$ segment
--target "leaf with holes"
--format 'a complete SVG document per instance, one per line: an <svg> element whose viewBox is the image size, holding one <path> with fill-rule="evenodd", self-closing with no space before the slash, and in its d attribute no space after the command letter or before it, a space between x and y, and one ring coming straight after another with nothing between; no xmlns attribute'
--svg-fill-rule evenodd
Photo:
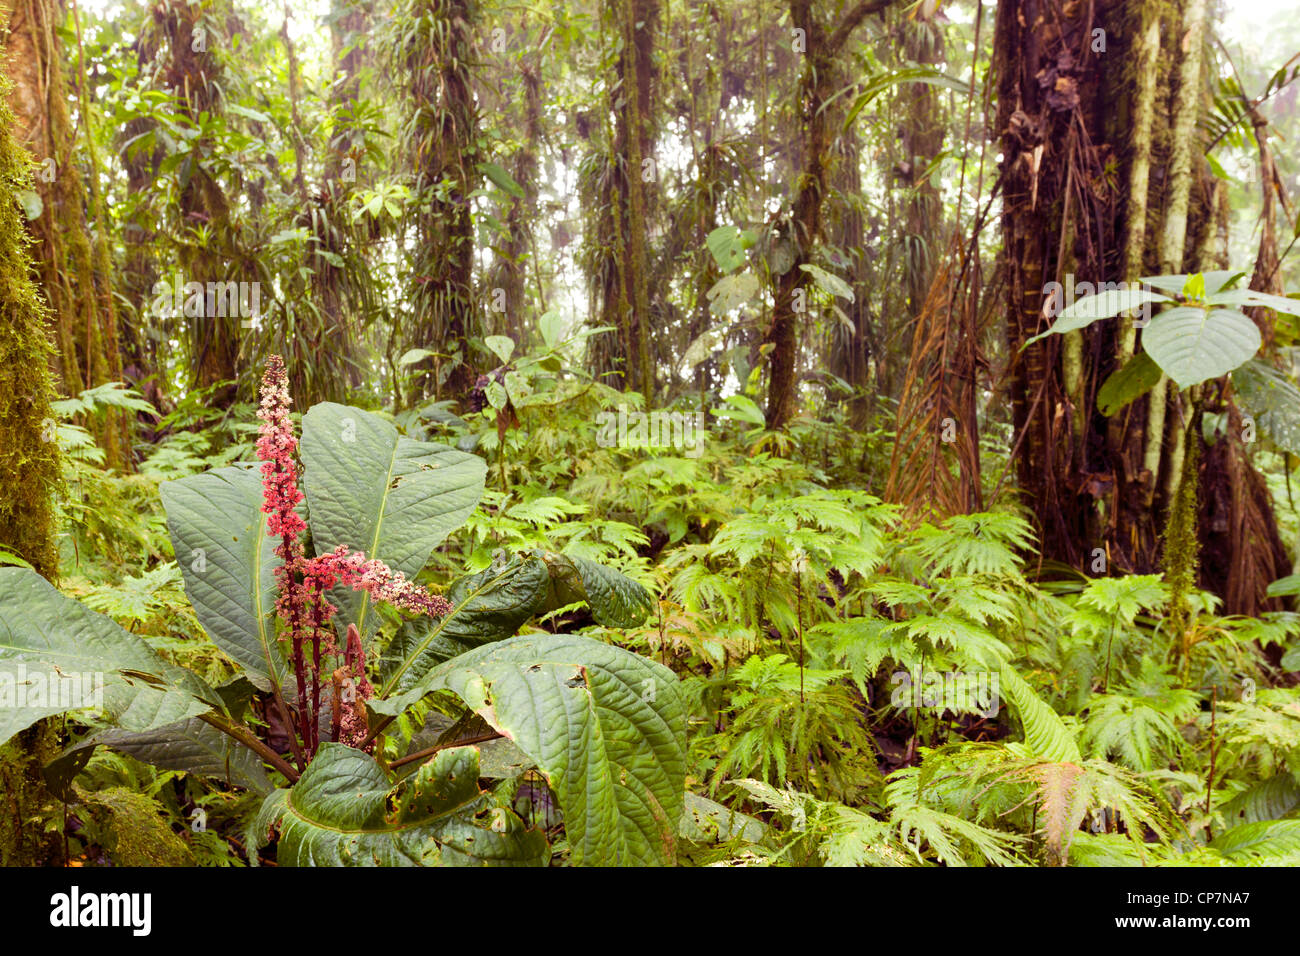
<svg viewBox="0 0 1300 956"><path fill-rule="evenodd" d="M718 280L705 294L710 304L710 311L716 315L722 315L750 302L759 294L761 286L758 280L751 272L743 272L736 275L727 275Z"/></svg>
<svg viewBox="0 0 1300 956"><path fill-rule="evenodd" d="M479 753L473 746L442 750L416 773L396 784L370 755L342 744L326 742L293 788L276 791L266 798L253 827L260 846L268 842L272 830L278 830L277 862L283 866L508 866L544 864L547 853L546 839L539 831L530 829L512 812L479 788Z"/></svg>
<svg viewBox="0 0 1300 956"><path fill-rule="evenodd" d="M745 250L754 244L754 237L752 231L742 230L735 226L722 226L711 231L706 238L706 245L722 273L729 273L745 263Z"/></svg>
<svg viewBox="0 0 1300 956"><path fill-rule="evenodd" d="M668 668L617 647L573 635L527 635L485 646L446 663L433 672L430 689L449 689L535 761L559 799L575 865L670 865L675 859L676 832L683 810L685 782L685 708L676 676Z"/></svg>
<svg viewBox="0 0 1300 956"><path fill-rule="evenodd" d="M198 676L166 662L144 640L124 630L114 621L65 596L34 571L17 567L0 567L0 743L44 717L79 709L101 707L109 720L128 731L147 731L220 708L220 697Z"/></svg>

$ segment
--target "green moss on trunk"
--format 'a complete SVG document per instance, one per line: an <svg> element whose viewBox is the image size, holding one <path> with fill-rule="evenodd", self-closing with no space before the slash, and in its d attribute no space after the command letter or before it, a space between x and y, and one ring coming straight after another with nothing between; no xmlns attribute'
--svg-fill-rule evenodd
<svg viewBox="0 0 1300 956"><path fill-rule="evenodd" d="M31 161L10 135L14 120L8 105L10 82L0 73L0 547L28 561L40 573L51 579L57 574L53 498L60 472L50 403L53 392L49 364L52 349L47 338L46 309L31 278L30 241L15 198L19 191L31 188ZM57 753L57 740L51 723L41 722L0 747L0 866L57 863L62 847L52 823L58 808L42 778L41 767Z"/></svg>

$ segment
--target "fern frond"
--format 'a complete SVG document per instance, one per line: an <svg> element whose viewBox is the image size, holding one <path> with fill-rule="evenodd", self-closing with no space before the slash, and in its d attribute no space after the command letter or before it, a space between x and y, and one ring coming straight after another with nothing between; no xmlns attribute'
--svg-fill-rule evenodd
<svg viewBox="0 0 1300 956"><path fill-rule="evenodd" d="M1064 865L1068 858L1070 842L1087 813L1085 789L1079 787L1079 779L1084 773L1083 768L1073 763L1048 763L1034 767L1034 775L1038 782L1038 800L1043 823L1042 830L1048 850L1049 865Z"/></svg>
<svg viewBox="0 0 1300 956"><path fill-rule="evenodd" d="M1222 804L1217 808L1225 818L1238 823L1254 823L1279 819L1300 810L1300 785L1291 773L1280 773L1265 780L1256 782Z"/></svg>
<svg viewBox="0 0 1300 956"><path fill-rule="evenodd" d="M912 804L893 809L890 820L897 829L900 841L923 861L926 849L947 866L962 867L975 863L980 865L1013 866L1023 865L1015 851L1025 842L1023 837L985 827L956 815L918 804Z"/></svg>
<svg viewBox="0 0 1300 956"><path fill-rule="evenodd" d="M1300 820L1275 820L1243 824L1223 833L1209 844L1211 848L1234 863L1245 865L1300 866Z"/></svg>
<svg viewBox="0 0 1300 956"><path fill-rule="evenodd" d="M1021 721L1027 747L1036 756L1044 761L1055 763L1082 763L1082 757L1077 741L1056 712L1037 695L1010 664L1004 663L1000 670L1001 691L1016 709Z"/></svg>

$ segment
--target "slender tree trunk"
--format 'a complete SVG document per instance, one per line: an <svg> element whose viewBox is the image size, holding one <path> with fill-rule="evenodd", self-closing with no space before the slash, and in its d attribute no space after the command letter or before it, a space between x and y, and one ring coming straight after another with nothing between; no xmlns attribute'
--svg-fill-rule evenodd
<svg viewBox="0 0 1300 956"><path fill-rule="evenodd" d="M179 0L169 0L152 11L156 23L168 42L169 54L165 76L167 85L177 95L180 114L196 127L199 115L220 109L218 66L214 51L219 40L201 23L202 7ZM219 253L215 237L226 233L230 207L219 183L201 166L194 166L180 191L179 204L184 234L180 257L185 273L184 282L198 282L206 289L208 283L226 280L227 263ZM241 328L239 316L206 315L185 317L192 379L199 389L213 389L209 403L222 408L228 407L236 397Z"/></svg>
<svg viewBox="0 0 1300 956"><path fill-rule="evenodd" d="M609 92L613 117L609 164L599 191L601 205L608 210L600 222L613 248L593 251L592 263L595 267L602 323L617 329L617 350L603 344L598 364L603 371L621 371L623 387L639 391L652 400L655 388L655 373L652 355L648 248L647 243L651 189L658 177L653 153L655 140L654 55L659 22L659 0L609 0L609 13L618 30L620 52L615 64L615 81Z"/></svg>
<svg viewBox="0 0 1300 956"><path fill-rule="evenodd" d="M478 308L474 298L473 271L475 245L470 195L479 184L478 120L471 71L474 55L471 30L477 16L470 0L427 0L421 9L423 25L407 60L415 136L412 143L420 193L429 202L430 212L419 216L414 296L417 316L410 345L437 348L445 354L460 356L443 384L433 380L432 372L423 377L411 399L430 394L467 395L477 378L469 341L477 329Z"/></svg>
<svg viewBox="0 0 1300 956"><path fill-rule="evenodd" d="M940 120L938 90L929 83L905 84L898 93L904 116L900 126L903 160L895 170L906 188L903 204L905 229L904 271L910 318L915 319L921 313L935 270L935 260L941 240L942 205L938 190L928 174L930 166L942 149L944 133ZM905 16L900 24L906 60L932 66L942 62L943 47L942 34L934 23L927 21L915 22Z"/></svg>
<svg viewBox="0 0 1300 956"><path fill-rule="evenodd" d="M822 205L826 194L829 151L832 137L825 104L833 93L834 61L853 31L869 15L885 9L893 0L863 0L842 16L831 31L825 28L815 13L813 0L791 0L790 11L796 44L803 44L803 68L799 84L800 127L802 167L798 175L790 222L791 234L785 237L792 245L795 253L790 268L776 278L772 321L764 340L771 345L766 421L769 428L780 428L794 415L798 380L797 367L802 318L807 309L806 273L800 266L811 263L822 225Z"/></svg>
<svg viewBox="0 0 1300 956"><path fill-rule="evenodd" d="M828 368L855 391L849 402L850 426L857 430L866 427L871 400L870 389L870 363L873 351L874 332L869 305L871 300L870 273L863 208L861 175L862 145L856 128L845 130L835 145L836 159L833 178L839 202L832 214L835 218L833 242L850 260L842 265L845 277L854 294L853 302L840 302L839 306L848 319L848 325L838 322L832 323L827 359ZM840 83L844 85L852 81L847 71L842 71ZM836 123L841 122L844 110L836 110Z"/></svg>
<svg viewBox="0 0 1300 956"><path fill-rule="evenodd" d="M492 329L495 333L511 335L518 342L526 336L524 303L528 300L528 265L533 256L535 237L532 225L538 214L538 153L542 132L541 76L537 65L529 56L529 61L521 67L520 78L523 88L523 143L513 159L512 176L524 195L512 198L504 217L505 236L491 286L502 290L504 310L501 327ZM541 292L538 288L537 312L542 311Z"/></svg>

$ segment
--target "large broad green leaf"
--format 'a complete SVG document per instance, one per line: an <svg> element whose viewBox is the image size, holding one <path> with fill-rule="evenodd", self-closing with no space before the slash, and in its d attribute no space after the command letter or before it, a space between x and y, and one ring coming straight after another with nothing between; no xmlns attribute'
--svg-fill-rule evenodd
<svg viewBox="0 0 1300 956"><path fill-rule="evenodd" d="M685 775L685 710L676 676L663 666L614 646L572 635L527 635L484 646L443 664L430 675L431 689L450 689L498 731L508 737L537 763L559 799L574 863L593 865L665 865L674 862L676 833L683 810Z"/></svg>
<svg viewBox="0 0 1300 956"><path fill-rule="evenodd" d="M311 519L313 541L318 555L342 545L382 561L411 578L423 567L432 552L454 530L462 525L477 505L483 491L486 466L481 458L438 444L416 441L400 436L395 426L375 414L333 403L319 403L304 414L301 453L304 466L304 487ZM340 605L339 624L356 623L364 638L369 638L375 627L368 594L337 590L330 598Z"/></svg>
<svg viewBox="0 0 1300 956"><path fill-rule="evenodd" d="M1242 313L1228 309L1182 306L1169 309L1156 316L1143 332L1142 343L1145 350L1167 375L1183 388L1225 375L1253 357L1261 345L1260 333L1254 322Z"/></svg>
<svg viewBox="0 0 1300 956"><path fill-rule="evenodd" d="M446 596L453 602L453 610L441 619L424 618L404 623L380 658L380 692L369 704L376 713L397 715L428 693L426 677L435 666L476 646L514 636L525 622L541 611L587 602L597 623L611 627L631 627L641 625L654 601L648 590L617 571L586 559L536 550L530 554L497 558L487 569L454 581Z"/></svg>
<svg viewBox="0 0 1300 956"><path fill-rule="evenodd" d="M106 719L127 730L147 731L220 708L219 695L196 675L167 663L143 640L56 590L50 583L28 568L0 567L0 742L43 717L89 707L102 707Z"/></svg>
<svg viewBox="0 0 1300 956"><path fill-rule="evenodd" d="M653 605L653 597L645 588L622 573L584 558L548 552L542 555L550 570L554 597L549 607L557 607L582 601L588 604L597 623L610 627L623 628L637 627L643 624Z"/></svg>
<svg viewBox="0 0 1300 956"><path fill-rule="evenodd" d="M480 572L457 580L446 595L453 603L453 610L439 619L422 618L407 622L399 629L380 660L380 691L371 708L380 713L399 713L426 693L421 683L433 667L478 645L512 636L541 608L547 596L550 577L547 566L538 556L528 555L497 562Z"/></svg>
<svg viewBox="0 0 1300 956"><path fill-rule="evenodd" d="M277 596L274 569L283 562L274 553L275 541L266 535L266 515L262 513L262 480L256 471L230 466L162 484L160 489L176 558L181 568L187 595L210 639L244 669L249 679L263 692L284 684L289 674L285 650L276 636L274 604Z"/></svg>
<svg viewBox="0 0 1300 956"><path fill-rule="evenodd" d="M1097 395L1097 406L1104 416L1110 417L1155 386L1161 379L1162 371L1145 352L1138 352L1122 368L1117 370L1108 377Z"/></svg>
<svg viewBox="0 0 1300 956"><path fill-rule="evenodd" d="M542 865L548 849L542 832L530 829L512 811L496 804L479 786L479 753L473 746L442 750L413 775L395 784L368 754L341 744L324 743L300 780L289 790L278 790L266 798L254 826L260 846L267 842L271 828L279 828L277 863L290 866Z"/></svg>
<svg viewBox="0 0 1300 956"><path fill-rule="evenodd" d="M274 789L260 761L253 752L197 717L142 733L111 729L94 735L79 743L68 754L102 745L135 758L158 769L182 771L228 781L233 785L265 794Z"/></svg>
<svg viewBox="0 0 1300 956"><path fill-rule="evenodd" d="M1100 293L1082 297L1061 311L1053 325L1046 331L1025 341L1027 346L1051 334L1060 334L1084 328L1099 320L1113 317L1122 312L1133 310L1149 302L1170 301L1170 297L1140 289L1122 289L1118 290L1106 290Z"/></svg>
<svg viewBox="0 0 1300 956"><path fill-rule="evenodd" d="M735 226L721 226L711 231L706 238L706 245L713 257L719 270L724 274L732 271L745 263L745 250L754 244L754 237L752 231L742 230Z"/></svg>
<svg viewBox="0 0 1300 956"><path fill-rule="evenodd" d="M1256 423L1278 447L1293 454L1300 455L1300 390L1287 376L1263 362L1253 359L1231 373L1234 387L1245 408L1255 419Z"/></svg>
<svg viewBox="0 0 1300 956"><path fill-rule="evenodd" d="M1293 315L1300 315L1300 300L1247 289L1224 291L1208 296L1206 301L1212 305L1230 305L1250 307L1262 307Z"/></svg>

